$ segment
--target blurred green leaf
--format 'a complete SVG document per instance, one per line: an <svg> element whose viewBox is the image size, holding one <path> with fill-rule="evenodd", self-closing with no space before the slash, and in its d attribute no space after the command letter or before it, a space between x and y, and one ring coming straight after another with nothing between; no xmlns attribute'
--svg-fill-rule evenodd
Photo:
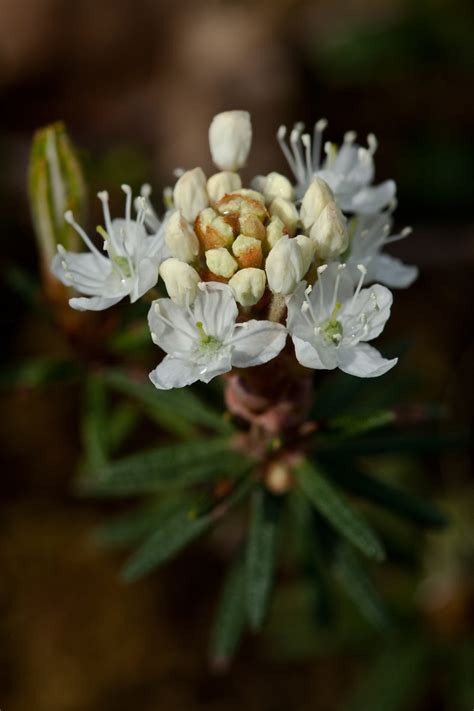
<svg viewBox="0 0 474 711"><path fill-rule="evenodd" d="M378 410L369 412L360 412L352 414L346 414L330 419L327 425L331 428L339 429L343 431L345 437L358 435L371 430L382 428L393 422L396 416L394 412L389 410Z"/></svg>
<svg viewBox="0 0 474 711"><path fill-rule="evenodd" d="M138 423L139 415L135 407L130 403L122 403L115 406L112 412L109 413L108 422L107 435L108 445L111 452L115 452L123 443L130 434L135 428Z"/></svg>
<svg viewBox="0 0 474 711"><path fill-rule="evenodd" d="M0 387L5 389L19 387L32 388L49 385L54 382L68 380L76 376L80 373L80 369L76 363L66 360L46 357L44 358L37 358L25 361L17 365L9 367L3 369L0 375Z"/></svg>
<svg viewBox="0 0 474 711"><path fill-rule="evenodd" d="M87 493L109 496L137 495L192 485L219 476L237 477L252 467L252 461L240 455L230 448L230 439L219 437L198 439L145 451L118 460L96 470L93 479L86 479L81 482L81 489Z"/></svg>
<svg viewBox="0 0 474 711"><path fill-rule="evenodd" d="M156 503L150 507L150 504L114 517L105 524L96 529L94 538L102 545L107 546L120 546L137 543L159 528L172 517L184 509L189 514L192 504L188 499L181 496L178 502L175 497L170 501Z"/></svg>
<svg viewBox="0 0 474 711"><path fill-rule="evenodd" d="M356 512L343 496L327 479L318 467L306 460L295 471L297 480L301 488L318 511L345 537L366 555L379 561L383 560L385 556L383 546L376 535L361 516Z"/></svg>
<svg viewBox="0 0 474 711"><path fill-rule="evenodd" d="M146 406L150 415L166 429L182 436L190 436L196 432L194 425L207 427L217 432L226 433L233 431L232 425L223 418L221 414L208 406L194 395L188 387L177 390L159 391L149 382L137 382L119 370L107 370L101 374L108 386L139 401Z"/></svg>
<svg viewBox="0 0 474 711"><path fill-rule="evenodd" d="M372 666L364 675L363 682L353 697L346 704L347 711L405 711L413 706L417 700L422 685L425 681L427 670L427 651L422 643L408 641L404 644L392 644L383 654L378 655Z"/></svg>
<svg viewBox="0 0 474 711"><path fill-rule="evenodd" d="M82 442L85 453L86 467L91 470L97 470L106 465L108 458L108 424L106 394L103 383L94 374L90 374L85 381L83 413L81 423Z"/></svg>
<svg viewBox="0 0 474 711"><path fill-rule="evenodd" d="M271 494L262 488L258 488L253 493L250 525L246 555L246 591L247 613L251 627L255 631L260 629L264 621L267 611L274 579L277 553L277 543L282 503L281 499Z"/></svg>
<svg viewBox="0 0 474 711"><path fill-rule="evenodd" d="M357 556L348 544L342 543L337 547L334 567L336 575L343 586L347 594L353 601L367 620L376 627L386 628L390 622L385 607L372 582Z"/></svg>
<svg viewBox="0 0 474 711"><path fill-rule="evenodd" d="M332 467L326 459L326 464L330 467L331 477L352 494L356 495L375 503L392 512L417 524L430 527L443 526L447 524L447 519L440 511L429 503L395 487L359 470L357 466L350 460L334 460Z"/></svg>
<svg viewBox="0 0 474 711"><path fill-rule="evenodd" d="M245 619L245 568L243 556L238 556L231 566L227 574L221 594L211 634L210 647L210 658L212 666L219 670L225 669L234 656L238 646L244 629Z"/></svg>

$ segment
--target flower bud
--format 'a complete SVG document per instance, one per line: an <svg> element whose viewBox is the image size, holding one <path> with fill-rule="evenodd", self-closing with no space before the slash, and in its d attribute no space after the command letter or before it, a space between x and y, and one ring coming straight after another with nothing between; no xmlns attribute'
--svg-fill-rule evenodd
<svg viewBox="0 0 474 711"><path fill-rule="evenodd" d="M239 222L240 234L260 240L264 239L266 235L266 231L265 227L259 218L253 214L244 214L240 216Z"/></svg>
<svg viewBox="0 0 474 711"><path fill-rule="evenodd" d="M268 205L276 198L279 197L291 201L294 196L294 191L291 182L283 175L276 172L270 172L267 176L263 176L262 185L262 191Z"/></svg>
<svg viewBox="0 0 474 711"><path fill-rule="evenodd" d="M212 158L220 170L237 171L245 164L251 146L252 134L250 115L247 111L238 111L234 110L221 113L214 116L209 129L209 141Z"/></svg>
<svg viewBox="0 0 474 711"><path fill-rule="evenodd" d="M232 251L237 260L239 267L244 268L248 268L253 267L257 268L261 266L262 260L262 245L259 239L243 235L239 235L234 242L232 246Z"/></svg>
<svg viewBox="0 0 474 711"><path fill-rule="evenodd" d="M313 225L310 232L310 237L315 243L317 256L324 260L332 259L340 255L347 249L349 242L346 219L338 207L335 202L330 202L325 207L317 220Z"/></svg>
<svg viewBox="0 0 474 711"><path fill-rule="evenodd" d="M205 251L216 248L223 247L229 247L232 243L234 239L234 233L231 225L228 224L224 218L217 214L213 208L206 208L197 216L194 226L198 238L202 246Z"/></svg>
<svg viewBox="0 0 474 711"><path fill-rule="evenodd" d="M229 171L222 171L211 176L207 182L207 191L211 203L215 203L219 200L226 194L233 193L241 188L241 178L237 173Z"/></svg>
<svg viewBox="0 0 474 711"><path fill-rule="evenodd" d="M253 189L245 188L241 188L233 192L235 194L240 195L251 200L257 201L263 205L265 204L265 199L263 194L259 191Z"/></svg>
<svg viewBox="0 0 474 711"><path fill-rule="evenodd" d="M281 197L277 197L272 202L269 209L271 215L275 215L278 216L286 227L290 235L293 235L297 226L299 218L298 212L293 202Z"/></svg>
<svg viewBox="0 0 474 711"><path fill-rule="evenodd" d="M277 242L285 233L285 227L281 219L276 215L272 216L268 225L266 229L266 240L269 250L273 248Z"/></svg>
<svg viewBox="0 0 474 711"><path fill-rule="evenodd" d="M45 277L48 281L50 264L56 253L58 244L63 245L67 250L77 251L80 241L75 230L63 217L66 212L72 210L80 222L85 221L86 203L86 189L82 170L76 151L70 140L63 123L58 122L38 130L34 135L29 168L29 196L32 216Z"/></svg>
<svg viewBox="0 0 474 711"><path fill-rule="evenodd" d="M239 192L235 193L227 194L219 200L215 207L218 212L223 215L231 215L235 213L241 217L245 215L253 215L262 221L269 215L262 200L253 197L248 195L243 195Z"/></svg>
<svg viewBox="0 0 474 711"><path fill-rule="evenodd" d="M257 303L261 298L265 290L266 282L266 277L265 273L262 269L254 268L245 268L240 270L232 277L228 283L232 290L236 301L243 306L251 306Z"/></svg>
<svg viewBox="0 0 474 711"><path fill-rule="evenodd" d="M184 173L176 182L173 193L174 203L175 207L180 210L185 219L189 222L193 222L197 216L209 203L206 187L206 179L203 170L198 167Z"/></svg>
<svg viewBox="0 0 474 711"><path fill-rule="evenodd" d="M227 279L231 277L235 273L238 268L238 264L232 255L223 247L219 248L211 249L205 253L207 267L211 272L217 276L223 277Z"/></svg>
<svg viewBox="0 0 474 711"><path fill-rule="evenodd" d="M292 293L304 275L306 270L304 269L306 260L303 256L302 250L296 239L291 239L287 236L283 236L268 254L265 267L269 286L273 293L286 295Z"/></svg>
<svg viewBox="0 0 474 711"><path fill-rule="evenodd" d="M160 275L164 282L169 296L173 302L181 306L185 305L193 302L196 296L200 279L198 272L188 264L175 258L169 258L162 263L159 270Z"/></svg>
<svg viewBox="0 0 474 711"><path fill-rule="evenodd" d="M187 221L182 217L181 212L177 210L170 216L165 225L165 242L171 252L172 256L184 262L192 262L199 253L199 241L193 230Z"/></svg>
<svg viewBox="0 0 474 711"><path fill-rule="evenodd" d="M315 241L305 235L297 235L295 238L301 251L302 257L302 276L304 276L308 270L313 260L316 250L316 246Z"/></svg>
<svg viewBox="0 0 474 711"><path fill-rule="evenodd" d="M300 213L301 222L306 229L310 229L320 215L327 204L334 201L334 196L330 188L326 182L319 177L315 177L306 191L301 204Z"/></svg>

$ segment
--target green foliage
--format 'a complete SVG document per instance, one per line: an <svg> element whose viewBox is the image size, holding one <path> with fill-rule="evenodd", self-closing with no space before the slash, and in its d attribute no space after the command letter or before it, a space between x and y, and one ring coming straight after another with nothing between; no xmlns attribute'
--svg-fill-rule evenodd
<svg viewBox="0 0 474 711"><path fill-rule="evenodd" d="M239 555L229 568L224 583L211 633L210 646L210 658L212 666L217 669L225 669L234 656L240 641L244 628L246 615L245 600L245 566L243 557Z"/></svg>
<svg viewBox="0 0 474 711"><path fill-rule="evenodd" d="M254 491L252 500L251 517L246 556L246 598L248 619L253 630L260 630L266 615L275 573L279 525L282 503L281 499L271 494L264 489L260 487Z"/></svg>
<svg viewBox="0 0 474 711"><path fill-rule="evenodd" d="M379 561L383 560L385 556L382 544L376 535L364 520L345 499L341 493L332 485L317 466L306 460L298 468L296 472L298 484L317 510L345 537L356 547L369 557Z"/></svg>
<svg viewBox="0 0 474 711"><path fill-rule="evenodd" d="M138 453L115 461L94 471L94 475L82 481L81 487L84 492L109 496L138 495L191 486L218 476L225 476L235 478L251 468L252 460L239 456L231 449L229 437L218 437L206 439L195 439Z"/></svg>
<svg viewBox="0 0 474 711"><path fill-rule="evenodd" d="M388 626L389 620L387 612L383 603L366 571L349 545L342 543L336 549L334 568L336 575L346 592L369 622L376 627L384 628Z"/></svg>
<svg viewBox="0 0 474 711"><path fill-rule="evenodd" d="M164 520L165 520L176 510L177 504L176 499L169 502L157 504L152 506L148 505L116 516L110 521L97 529L95 533L95 538L101 545L113 547L138 543L157 529Z"/></svg>
<svg viewBox="0 0 474 711"><path fill-rule="evenodd" d="M77 365L68 360L45 357L42 357L24 361L17 365L3 369L0 375L0 388L29 388L44 387L56 382L68 380L78 376L80 371Z"/></svg>

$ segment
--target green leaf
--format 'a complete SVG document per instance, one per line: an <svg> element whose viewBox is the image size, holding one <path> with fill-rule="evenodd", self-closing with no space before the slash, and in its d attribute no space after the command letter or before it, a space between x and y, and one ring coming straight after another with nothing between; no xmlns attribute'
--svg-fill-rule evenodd
<svg viewBox="0 0 474 711"><path fill-rule="evenodd" d="M138 400L146 407L149 414L167 430L182 436L190 436L196 432L195 426L206 427L220 433L230 433L233 429L232 425L223 418L221 414L208 406L195 396L189 388L185 388L166 391L157 391L150 382L140 382L132 379L124 373L118 370L107 370L102 375L105 382L114 389Z"/></svg>
<svg viewBox="0 0 474 711"><path fill-rule="evenodd" d="M342 486L352 494L363 498L381 506L397 515L423 526L436 527L447 525L447 519L438 509L426 502L367 474L358 470L351 461L342 461L337 467L331 468L331 476Z"/></svg>
<svg viewBox="0 0 474 711"><path fill-rule="evenodd" d="M427 671L427 651L422 644L408 642L404 644L393 644L382 654L377 657L371 667L364 673L363 682L350 701L346 705L347 711L403 711L414 706L426 677Z"/></svg>
<svg viewBox="0 0 474 711"><path fill-rule="evenodd" d="M358 435L372 430L382 428L393 422L396 417L395 412L388 410L373 410L369 412L359 412L351 414L342 415L331 419L328 423L328 427L342 430L345 437Z"/></svg>
<svg viewBox="0 0 474 711"><path fill-rule="evenodd" d="M89 375L85 383L85 395L84 410L81 423L82 439L86 460L86 467L92 469L98 469L106 465L108 458L107 428L108 424L105 389L102 382L93 374Z"/></svg>
<svg viewBox="0 0 474 711"><path fill-rule="evenodd" d="M364 569L355 553L348 544L342 543L337 547L335 563L335 573L346 592L369 622L375 626L384 628L388 626L389 620L387 612L383 603L367 573Z"/></svg>
<svg viewBox="0 0 474 711"><path fill-rule="evenodd" d="M213 668L217 670L225 670L234 656L237 649L244 629L245 619L245 568L243 556L239 556L232 564L227 574L221 594L211 634L210 647L210 658Z"/></svg>
<svg viewBox="0 0 474 711"><path fill-rule="evenodd" d="M383 546L376 535L361 516L356 512L343 496L326 478L317 466L305 461L296 471L297 480L303 491L320 513L345 537L366 555L379 561L383 560L385 556Z"/></svg>
<svg viewBox="0 0 474 711"><path fill-rule="evenodd" d="M116 451L123 443L138 424L139 414L131 403L125 402L116 406L113 411L109 414L107 432L107 438L109 447L111 452Z"/></svg>
<svg viewBox="0 0 474 711"><path fill-rule="evenodd" d="M145 451L118 460L98 469L93 476L80 482L80 489L86 493L100 494L109 496L138 495L190 486L214 477L223 476L237 477L252 467L253 461L236 453L230 446L230 438L218 438L198 439Z"/></svg>
<svg viewBox="0 0 474 711"><path fill-rule="evenodd" d="M198 513L202 507L202 502L198 500L197 505L187 503L183 505L166 518L155 532L132 556L123 569L121 577L127 583L138 579L174 556L189 543L203 533L212 525L216 523L229 512L230 508L237 505L248 493L253 484L251 478L247 478L234 487L233 491L223 500L214 502L214 506L206 513L202 514Z"/></svg>
<svg viewBox="0 0 474 711"><path fill-rule="evenodd" d="M169 517L160 527L135 553L128 561L122 570L121 577L124 582L132 582L142 577L177 554L183 548L209 528L212 522L211 516L207 515L200 518L195 518L187 505L186 508Z"/></svg>
<svg viewBox="0 0 474 711"><path fill-rule="evenodd" d="M178 501L174 500L152 506L148 505L116 516L110 521L96 529L95 538L99 544L111 547L137 543L159 528L184 507L187 512L191 511L191 506L189 502Z"/></svg>
<svg viewBox="0 0 474 711"><path fill-rule="evenodd" d="M355 454L374 454L391 452L398 453L415 452L434 452L445 449L463 449L469 441L468 432L459 431L443 435L434 431L430 432L404 433L383 434L350 438L345 439L339 436L325 436L315 437L313 441L314 449L320 452L329 452L334 451Z"/></svg>
<svg viewBox="0 0 474 711"><path fill-rule="evenodd" d="M65 381L71 379L79 374L79 369L76 363L66 360L45 357L25 361L15 366L4 368L0 376L0 387L5 389L19 387L32 388L49 385L54 382Z"/></svg>
<svg viewBox="0 0 474 711"><path fill-rule="evenodd" d="M253 494L251 519L246 556L246 592L247 612L251 627L255 630L260 629L264 621L266 615L273 583L276 563L278 534L282 501L262 488L258 488Z"/></svg>

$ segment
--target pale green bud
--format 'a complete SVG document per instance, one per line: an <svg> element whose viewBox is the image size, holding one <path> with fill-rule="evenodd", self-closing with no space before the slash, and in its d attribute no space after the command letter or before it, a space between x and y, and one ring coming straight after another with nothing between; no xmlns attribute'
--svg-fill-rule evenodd
<svg viewBox="0 0 474 711"><path fill-rule="evenodd" d="M174 205L182 214L188 222L193 222L199 213L208 206L209 202L206 187L206 178L202 169L198 167L184 173L176 182L173 193Z"/></svg>
<svg viewBox="0 0 474 711"><path fill-rule="evenodd" d="M325 207L317 220L313 225L310 232L310 237L314 242L316 246L316 252L319 258L326 260L333 259L346 251L349 241L346 219L338 207L335 202L330 202Z"/></svg>
<svg viewBox="0 0 474 711"><path fill-rule="evenodd" d="M269 209L271 216L275 215L280 218L283 223L286 227L290 235L293 235L297 226L299 218L298 212L293 202L281 197L277 197L272 202Z"/></svg>
<svg viewBox="0 0 474 711"><path fill-rule="evenodd" d="M198 285L201 280L197 271L188 264L175 258L169 258L162 263L159 270L159 273L165 284L170 299L175 303L181 306L192 303L196 297Z"/></svg>
<svg viewBox="0 0 474 711"><path fill-rule="evenodd" d="M179 211L175 211L169 218L166 223L165 230L165 241L173 257L185 262L193 262L196 257L199 253L199 242L197 237L189 223L185 220Z"/></svg>
<svg viewBox="0 0 474 711"><path fill-rule="evenodd" d="M217 276L220 276L226 278L230 278L234 274L238 267L237 262L225 247L221 247L208 250L205 254L207 266L211 272Z"/></svg>
<svg viewBox="0 0 474 711"><path fill-rule="evenodd" d="M265 272L261 269L249 267L240 270L230 279L229 284L234 294L235 300L243 306L251 306L258 302L262 297L265 290L266 282L266 277Z"/></svg>
<svg viewBox="0 0 474 711"><path fill-rule="evenodd" d="M215 203L223 197L224 195L233 193L241 188L242 185L240 176L236 173L231 171L222 171L211 176L207 182L207 190L209 197L211 203Z"/></svg>
<svg viewBox="0 0 474 711"><path fill-rule="evenodd" d="M326 182L319 177L315 177L307 189L303 198L300 210L300 215L301 221L305 229L310 229L319 217L327 204L334 201L334 196L330 188Z"/></svg>

